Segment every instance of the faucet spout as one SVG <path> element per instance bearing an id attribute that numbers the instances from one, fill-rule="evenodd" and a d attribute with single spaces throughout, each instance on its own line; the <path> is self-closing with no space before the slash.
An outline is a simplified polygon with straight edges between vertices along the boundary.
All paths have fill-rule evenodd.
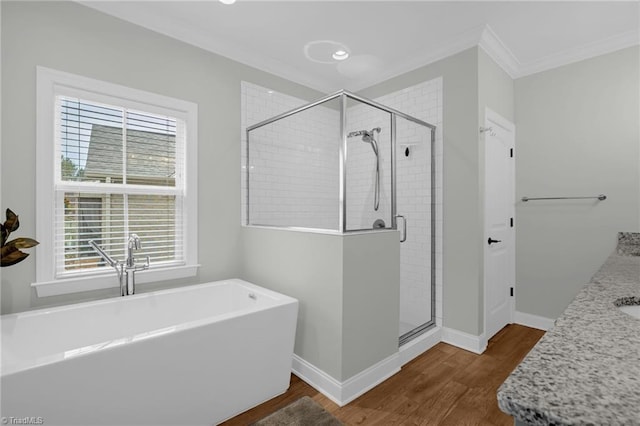
<path id="1" fill-rule="evenodd" d="M 141 247 L 140 239 L 138 235 L 134 233 L 129 235 L 128 244 L 128 253 L 127 257 L 126 262 L 127 267 L 133 267 L 135 263 L 134 259 L 133 250 L 139 250 Z"/>

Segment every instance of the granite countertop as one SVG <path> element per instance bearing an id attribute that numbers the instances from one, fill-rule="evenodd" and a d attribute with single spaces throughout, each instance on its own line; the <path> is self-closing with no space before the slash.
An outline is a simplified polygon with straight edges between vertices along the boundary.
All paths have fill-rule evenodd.
<path id="1" fill-rule="evenodd" d="M 616 252 L 610 256 L 588 285 L 584 287 L 557 321 L 552 329 L 547 332 L 498 390 L 498 402 L 501 410 L 513 416 L 517 420 L 532 425 L 572 425 L 581 424 L 604 425 L 640 425 L 640 320 L 621 312 L 616 305 L 625 304 L 640 304 L 640 256 L 629 253 L 640 253 L 635 246 L 624 245 L 622 240 Z"/>

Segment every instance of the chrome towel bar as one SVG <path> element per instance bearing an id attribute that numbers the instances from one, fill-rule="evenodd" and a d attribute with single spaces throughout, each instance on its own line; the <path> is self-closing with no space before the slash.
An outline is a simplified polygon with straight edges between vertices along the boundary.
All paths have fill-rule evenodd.
<path id="1" fill-rule="evenodd" d="M 602 194 L 601 194 L 597 196 L 575 197 L 539 197 L 535 198 L 527 197 L 522 197 L 521 201 L 525 202 L 533 200 L 561 200 L 584 199 L 597 199 L 601 201 L 607 199 L 606 195 Z"/>

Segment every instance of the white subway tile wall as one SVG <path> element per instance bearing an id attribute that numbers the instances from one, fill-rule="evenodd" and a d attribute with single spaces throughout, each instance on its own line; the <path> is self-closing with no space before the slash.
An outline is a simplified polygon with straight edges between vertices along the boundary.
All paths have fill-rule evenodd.
<path id="1" fill-rule="evenodd" d="M 430 143 L 431 133 L 421 126 L 398 117 L 396 131 L 397 163 L 397 212 L 407 218 L 407 241 L 400 245 L 400 335 L 427 321 L 431 318 L 431 219 L 431 174 Z M 442 154 L 442 129 L 443 117 L 442 78 L 437 78 L 389 94 L 376 99 L 380 103 L 436 126 L 435 150 L 435 198 L 436 250 L 435 254 L 436 270 L 436 325 L 442 325 Z M 409 155 L 405 155 L 408 147 Z"/>
<path id="2" fill-rule="evenodd" d="M 407 219 L 407 239 L 401 246 L 400 321 L 400 336 L 431 319 L 431 195 L 431 172 L 430 129 L 398 117 L 396 123 L 397 189 L 397 212 Z M 349 229 L 371 228 L 374 218 L 382 217 L 390 225 L 390 165 L 390 117 L 372 107 L 360 104 L 348 108 L 347 119 L 348 131 L 381 127 L 379 138 L 381 161 L 381 182 L 387 181 L 389 186 L 382 185 L 380 208 L 378 212 L 373 211 L 374 156 L 367 144 L 350 142 L 348 156 L 347 195 L 347 224 Z M 442 325 L 442 186 L 442 131 L 443 113 L 442 78 L 438 78 L 374 99 L 379 103 L 437 126 L 435 142 L 436 234 L 436 324 Z"/>
<path id="3" fill-rule="evenodd" d="M 328 106 L 315 107 L 251 133 L 251 220 L 252 224 L 338 229 L 339 197 L 339 168 L 340 128 L 338 103 Z M 397 211 L 408 219 L 407 241 L 401 245 L 400 335 L 428 321 L 431 316 L 431 182 L 430 129 L 397 117 Z M 380 208 L 374 212 L 375 155 L 370 145 L 355 137 L 348 139 L 347 170 L 347 229 L 370 229 L 376 219 L 383 219 L 387 227 L 391 227 L 390 144 L 390 114 L 350 99 L 347 114 L 347 131 L 382 129 L 374 135 L 379 146 L 380 164 Z M 380 103 L 437 126 L 435 142 L 436 272 L 436 325 L 442 325 L 442 244 L 443 86 L 441 77 L 375 99 Z M 246 82 L 241 82 L 242 114 L 242 223 L 246 224 L 246 172 L 244 168 L 246 148 L 246 127 L 300 106 L 308 102 Z"/>
<path id="4" fill-rule="evenodd" d="M 250 177 L 249 184 L 250 205 L 249 217 L 252 225 L 261 225 L 314 228 L 338 230 L 339 176 L 339 137 L 340 119 L 337 102 L 333 101 L 281 119 L 250 132 Z M 308 102 L 242 81 L 242 129 L 303 105 Z M 242 224 L 246 223 L 246 133 L 243 129 L 242 152 Z"/>
<path id="5" fill-rule="evenodd" d="M 380 168 L 380 183 L 379 206 L 378 210 L 374 211 L 374 205 L 376 174 L 376 156 L 370 144 L 363 141 L 362 135 L 348 138 L 347 149 L 347 162 L 346 187 L 347 211 L 346 220 L 347 230 L 371 229 L 378 218 L 384 220 L 386 227 L 391 228 L 391 134 L 390 130 L 391 120 L 391 114 L 373 107 L 350 99 L 348 105 L 346 121 L 347 125 L 347 133 L 362 130 L 370 131 L 374 128 L 380 127 L 380 133 L 372 133 L 378 145 Z"/>

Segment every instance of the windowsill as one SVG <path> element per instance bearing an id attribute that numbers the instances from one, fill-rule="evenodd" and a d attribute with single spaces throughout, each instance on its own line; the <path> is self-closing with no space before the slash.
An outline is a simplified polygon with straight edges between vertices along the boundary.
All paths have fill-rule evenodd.
<path id="1" fill-rule="evenodd" d="M 111 271 L 110 273 L 88 277 L 81 277 L 61 279 L 53 281 L 32 283 L 31 286 L 36 289 L 36 293 L 38 297 L 44 297 L 61 295 L 73 293 L 119 287 L 119 283 L 115 271 Z M 200 264 L 190 265 L 140 271 L 136 272 L 136 284 L 142 284 L 191 277 L 196 275 Z"/>

